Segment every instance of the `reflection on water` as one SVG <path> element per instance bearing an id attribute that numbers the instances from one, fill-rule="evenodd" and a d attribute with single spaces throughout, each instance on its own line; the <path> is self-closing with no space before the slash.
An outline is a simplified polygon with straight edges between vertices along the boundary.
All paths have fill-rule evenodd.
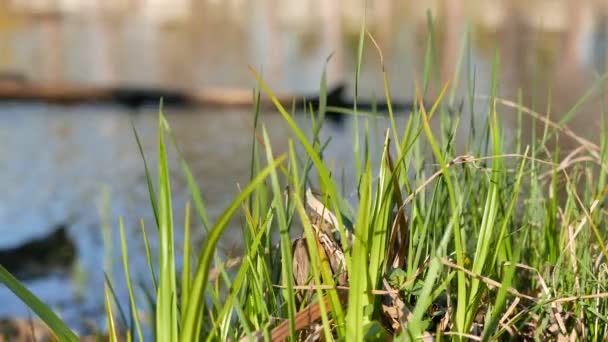
<path id="1" fill-rule="evenodd" d="M 0 74 L 21 74 L 30 82 L 149 85 L 180 88 L 222 87 L 249 88 L 255 85 L 246 65 L 258 67 L 274 89 L 299 93 L 315 92 L 327 56 L 334 54 L 328 66 L 329 83 L 345 82 L 352 91 L 360 20 L 359 1 L 186 1 L 80 1 L 50 2 L 23 1 L 0 2 Z M 79 302 L 74 298 L 82 286 L 90 294 L 102 293 L 103 283 L 99 204 L 103 185 L 110 189 L 110 223 L 116 229 L 118 216 L 124 216 L 128 231 L 133 269 L 147 281 L 145 257 L 138 224 L 140 216 L 152 227 L 143 167 L 130 129 L 131 120 L 139 131 L 149 164 L 155 169 L 157 121 L 154 108 L 132 111 L 113 106 L 85 106 L 63 107 L 40 104 L 0 104 L 0 188 L 4 189 L 0 198 L 0 246 L 12 246 L 45 233 L 52 227 L 66 222 L 79 250 L 80 281 L 76 282 L 59 275 L 27 283 L 76 326 L 84 316 L 100 324 L 104 306 L 101 296 L 87 295 Z M 458 100 L 466 94 L 470 74 L 475 76 L 475 92 L 489 94 L 494 53 L 500 49 L 500 95 L 513 100 L 521 87 L 524 103 L 559 120 L 607 69 L 608 7 L 601 1 L 468 1 L 438 1 L 430 7 L 436 19 L 436 51 L 438 72 L 431 93 L 435 95 L 440 83 L 453 78 L 459 59 L 462 35 L 470 29 L 471 49 L 465 53 L 456 94 Z M 200 184 L 212 221 L 248 179 L 252 121 L 249 110 L 198 108 L 168 110 L 169 120 Z M 376 1 L 369 8 L 367 26 L 382 50 L 393 99 L 407 100 L 412 98 L 414 80 L 422 77 L 427 37 L 426 7 L 420 2 Z M 352 189 L 352 122 L 347 119 L 342 126 L 328 123 L 321 135 L 332 140 L 326 157 L 344 169 L 347 177 L 346 189 Z M 373 44 L 366 44 L 360 93 L 368 99 L 384 94 L 378 54 Z M 593 95 L 568 125 L 590 139 L 596 139 L 600 121 L 600 99 L 606 95 Z M 270 111 L 262 116 L 277 153 L 285 152 L 289 135 L 280 117 Z M 182 213 L 188 190 L 178 168 L 172 169 L 175 212 Z M 6 289 L 0 289 L 0 315 L 27 314 L 24 307 Z M 116 264 L 112 270 L 120 299 L 126 296 L 121 268 Z M 485 116 L 484 100 L 479 100 L 474 108 L 466 108 L 464 113 Z M 507 128 L 517 125 L 512 111 L 503 110 Z M 387 120 L 375 120 L 373 133 L 381 136 Z M 228 254 L 236 241 L 225 240 L 223 247 Z M 117 234 L 114 234 L 114 257 L 119 257 Z M 176 226 L 181 227 L 180 214 L 176 214 Z M 405 118 L 401 115 L 397 124 L 403 126 Z M 566 150 L 568 141 L 559 141 Z M 305 126 L 304 116 L 297 119 Z"/>

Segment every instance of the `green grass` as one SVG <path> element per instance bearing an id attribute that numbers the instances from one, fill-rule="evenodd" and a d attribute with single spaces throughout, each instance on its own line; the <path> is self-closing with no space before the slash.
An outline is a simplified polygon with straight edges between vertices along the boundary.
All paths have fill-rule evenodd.
<path id="1" fill-rule="evenodd" d="M 600 341 L 608 339 L 608 299 L 605 195 L 608 142 L 604 130 L 598 143 L 580 138 L 565 126 L 585 100 L 597 95 L 597 85 L 557 123 L 525 107 L 520 98 L 512 102 L 499 98 L 499 58 L 495 60 L 485 125 L 477 125 L 464 153 L 456 154 L 455 141 L 461 115 L 445 109 L 455 104 L 454 86 L 446 84 L 429 109 L 421 105 L 427 89 L 434 81 L 435 48 L 430 34 L 423 78 L 415 81 L 421 106 L 407 117 L 405 127 L 398 127 L 390 102 L 389 79 L 382 65 L 385 99 L 389 105 L 389 119 L 381 150 L 373 150 L 368 119 L 353 108 L 340 110 L 355 116 L 356 138 L 360 128 L 365 130 L 364 140 L 355 138 L 352 151 L 355 165 L 356 200 L 355 211 L 349 210 L 338 176 L 345 173 L 323 157 L 327 143 L 320 136 L 327 107 L 322 100 L 318 113 L 310 112 L 311 134 L 300 127 L 256 71 L 251 70 L 261 88 L 253 94 L 254 102 L 250 180 L 215 222 L 209 221 L 202 193 L 178 148 L 181 168 L 190 190 L 193 220 L 186 205 L 182 270 L 176 267 L 173 214 L 170 185 L 166 135 L 177 149 L 177 140 L 161 110 L 159 118 L 158 180 L 153 181 L 143 158 L 160 247 L 156 256 L 151 253 L 145 226 L 141 227 L 149 264 L 152 322 L 146 324 L 138 315 L 146 306 L 138 302 L 138 289 L 132 285 L 127 245 L 121 219 L 119 230 L 129 301 L 117 304 L 109 279 L 105 289 L 109 337 L 141 341 L 146 330 L 159 341 L 236 340 L 243 338 L 283 338 L 297 340 L 316 332 L 329 340 L 384 339 L 391 335 L 406 340 L 432 335 L 455 339 L 555 339 L 572 335 L 581 340 Z M 43 320 L 60 340 L 78 340 L 74 333 L 46 306 L 0 266 L 0 280 Z M 275 155 L 260 112 L 259 97 L 269 97 L 293 134 L 286 155 Z M 238 260 L 222 260 L 215 249 L 224 231 L 236 216 L 241 219 L 244 253 Z M 296 228 L 302 228 L 309 256 L 310 273 L 306 284 L 296 283 L 292 249 Z M 309 186 L 320 190 L 324 208 L 316 214 L 335 213 L 334 234 L 318 233 L 319 222 L 311 212 L 305 194 Z M 514 144 L 507 145 L 500 117 L 515 107 L 518 121 Z M 522 119 L 525 115 L 538 122 L 544 133 L 532 141 L 522 141 Z M 468 65 L 466 102 L 472 107 L 477 99 L 473 69 L 461 54 L 458 65 Z M 548 146 L 559 139 L 571 139 L 581 145 L 577 155 Z M 318 305 L 317 327 L 301 329 L 298 325 L 314 303 Z M 208 234 L 202 246 L 191 246 L 190 225 L 202 226 Z M 355 85 L 359 84 L 362 51 L 368 35 L 362 26 Z M 345 257 L 337 270 L 324 238 Z M 298 294 L 308 287 L 313 294 L 302 302 Z M 320 86 L 322 97 L 327 88 L 324 72 Z M 348 282 L 342 285 L 339 272 L 348 272 Z M 468 39 L 463 40 L 462 55 L 468 50 Z M 279 246 L 273 245 L 272 235 L 280 237 Z M 458 69 L 455 80 L 464 72 Z"/>

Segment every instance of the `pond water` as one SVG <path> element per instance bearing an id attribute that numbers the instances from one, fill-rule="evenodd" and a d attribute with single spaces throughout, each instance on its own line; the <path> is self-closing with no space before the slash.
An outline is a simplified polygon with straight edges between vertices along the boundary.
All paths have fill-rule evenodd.
<path id="1" fill-rule="evenodd" d="M 342 6 L 311 1 L 242 1 L 223 2 L 152 1 L 146 6 L 142 2 L 112 1 L 94 8 L 77 1 L 45 7 L 36 1 L 0 6 L 0 73 L 21 75 L 30 82 L 150 86 L 184 89 L 214 87 L 249 89 L 256 85 L 246 65 L 260 69 L 273 89 L 296 94 L 316 93 L 327 56 L 334 54 L 328 66 L 329 85 L 344 82 L 352 94 L 360 20 L 359 1 L 343 1 Z M 75 328 L 91 323 L 103 327 L 103 267 L 114 280 L 118 297 L 127 297 L 120 263 L 110 264 L 108 260 L 119 260 L 118 216 L 124 217 L 133 271 L 149 282 L 138 219 L 143 218 L 154 243 L 155 237 L 143 166 L 131 129 L 131 121 L 139 132 L 150 167 L 155 170 L 158 127 L 156 107 L 133 109 L 108 105 L 62 106 L 38 103 L 0 103 L 0 248 L 11 248 L 48 233 L 64 223 L 78 250 L 77 266 L 69 275 L 55 274 L 26 282 L 30 289 L 59 311 Z M 516 2 L 449 2 L 434 4 L 431 10 L 438 19 L 436 28 L 439 81 L 451 79 L 457 66 L 462 34 L 470 29 L 471 45 L 464 62 L 456 98 L 466 93 L 467 74 L 475 74 L 475 93 L 489 94 L 494 53 L 499 47 L 501 96 L 516 100 L 517 89 L 522 88 L 525 102 L 544 113 L 551 96 L 551 117 L 558 118 L 568 111 L 607 69 L 608 13 L 602 2 L 536 1 L 524 8 Z M 237 184 L 245 184 L 249 176 L 249 158 L 253 121 L 250 109 L 201 107 L 193 108 L 166 108 L 166 115 L 201 188 L 212 222 L 237 193 Z M 427 36 L 426 7 L 394 1 L 378 1 L 368 10 L 368 28 L 382 50 L 394 101 L 409 101 L 414 93 L 414 80 L 422 77 Z M 353 123 L 349 117 L 340 123 L 327 123 L 321 135 L 333 138 L 325 158 L 343 167 L 347 175 L 353 169 L 352 150 Z M 365 49 L 360 93 L 367 99 L 383 96 L 383 83 L 378 52 L 369 40 Z M 568 125 L 589 139 L 597 138 L 600 120 L 600 99 L 607 97 L 600 90 Z M 262 117 L 277 153 L 285 150 L 290 136 L 281 116 L 268 109 Z M 171 153 L 175 218 L 179 228 L 188 192 L 177 163 L 175 153 Z M 7 290 L 0 287 L 0 316 L 28 316 L 28 310 Z M 238 226 L 234 225 L 220 247 L 227 254 L 239 254 Z M 372 124 L 374 136 L 380 137 L 388 122 L 379 118 Z M 517 124 L 511 110 L 501 111 L 507 130 Z M 113 248 L 104 248 L 104 221 L 112 233 Z M 465 113 L 487 115 L 481 98 L 475 108 L 465 108 Z M 398 126 L 403 127 L 406 117 L 399 115 Z M 306 119 L 300 115 L 296 119 L 305 127 Z M 560 141 L 564 150 L 573 147 Z"/>

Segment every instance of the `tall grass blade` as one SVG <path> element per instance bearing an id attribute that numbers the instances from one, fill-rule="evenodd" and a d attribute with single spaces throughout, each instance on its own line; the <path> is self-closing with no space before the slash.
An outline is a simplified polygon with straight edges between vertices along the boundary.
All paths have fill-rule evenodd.
<path id="1" fill-rule="evenodd" d="M 0 264 L 0 282 L 4 285 L 24 303 L 51 329 L 56 337 L 62 341 L 77 342 L 78 338 L 65 324 L 60 318 L 41 301 L 8 272 L 4 266 Z"/>
<path id="2" fill-rule="evenodd" d="M 163 341 L 178 341 L 177 294 L 174 245 L 174 236 L 173 217 L 171 199 L 171 193 L 167 155 L 164 140 L 164 131 L 167 125 L 161 110 L 159 112 L 159 148 L 158 173 L 159 191 L 158 195 L 159 209 L 159 266 L 160 270 L 159 283 L 157 294 L 156 327 L 156 332 L 158 340 Z"/>
<path id="3" fill-rule="evenodd" d="M 209 223 L 207 214 L 206 210 L 200 189 L 197 183 L 189 166 L 186 161 L 184 156 L 177 142 L 177 140 L 170 126 L 166 125 L 165 128 L 171 140 L 173 145 L 177 152 L 179 156 L 180 161 L 180 165 L 187 182 L 188 188 L 190 192 L 194 205 L 196 211 L 205 231 L 208 232 L 209 228 Z"/>
<path id="4" fill-rule="evenodd" d="M 286 290 L 283 294 L 287 304 L 287 311 L 290 328 L 290 336 L 293 341 L 296 337 L 295 332 L 295 300 L 293 286 L 293 278 L 292 246 L 289 231 L 288 221 L 286 215 L 286 210 L 282 201 L 283 195 L 280 189 L 278 176 L 275 169 L 271 169 L 270 177 L 272 189 L 274 196 L 273 207 L 276 214 L 280 237 L 281 262 L 282 270 L 282 283 L 286 284 Z M 266 152 L 268 164 L 273 164 L 274 159 L 270 145 L 270 140 L 266 130 L 263 126 L 263 135 L 266 147 Z"/>
<path id="5" fill-rule="evenodd" d="M 206 243 L 201 252 L 198 258 L 198 264 L 193 278 L 192 289 L 190 292 L 190 300 L 184 311 L 181 321 L 182 332 L 178 341 L 187 342 L 199 339 L 204 318 L 201 314 L 204 310 L 205 302 L 205 290 L 207 285 L 208 275 L 211 260 L 215 252 L 215 248 L 221 235 L 232 218 L 232 217 L 241 204 L 266 178 L 270 174 L 271 170 L 277 167 L 284 161 L 285 157 L 283 156 L 276 159 L 274 163 L 261 170 L 248 186 L 243 189 L 242 191 L 232 203 L 220 216 L 218 221 L 210 231 Z"/>
<path id="6" fill-rule="evenodd" d="M 153 184 L 152 179 L 145 156 L 141 142 L 138 134 L 133 122 L 131 122 L 132 128 L 133 133 L 139 150 L 140 155 L 144 164 L 145 177 L 146 177 L 149 194 L 149 198 L 153 211 L 157 229 L 159 226 L 159 217 L 157 199 Z M 162 99 L 160 105 L 162 111 Z"/>
<path id="7" fill-rule="evenodd" d="M 187 303 L 188 303 L 191 283 L 190 279 L 191 275 L 191 256 L 190 249 L 191 245 L 190 236 L 190 202 L 186 202 L 185 211 L 184 234 L 182 265 L 181 292 L 181 309 L 185 308 Z"/>
<path id="8" fill-rule="evenodd" d="M 140 225 L 146 254 L 146 258 L 150 274 L 153 284 L 154 292 L 158 291 L 158 285 L 157 278 L 155 273 L 149 241 L 147 233 L 145 228 L 145 224 L 143 218 L 140 221 Z"/>
<path id="9" fill-rule="evenodd" d="M 371 166 L 368 159 L 366 163 L 360 188 L 359 210 L 355 226 L 355 239 L 353 244 L 351 265 L 357 265 L 356 268 L 347 268 L 350 270 L 349 279 L 349 309 L 346 317 L 347 331 L 347 340 L 352 341 L 362 341 L 364 334 L 364 326 L 370 322 L 369 312 L 368 306 L 373 302 L 369 292 L 369 273 L 368 275 L 369 251 L 368 242 L 369 242 L 371 219 L 369 215 L 372 205 L 372 194 L 371 187 L 372 185 Z"/>
<path id="10" fill-rule="evenodd" d="M 119 313 L 123 326 L 128 327 L 127 317 L 123 308 L 121 301 L 118 300 L 118 297 L 115 291 L 108 273 L 104 271 L 104 277 L 105 283 L 107 287 L 110 292 L 109 293 L 112 297 L 113 302 L 115 303 Z M 111 309 L 113 312 L 113 307 Z"/>
<path id="11" fill-rule="evenodd" d="M 365 26 L 367 10 L 367 1 L 363 0 L 363 18 L 360 29 L 357 53 L 355 76 L 353 111 L 354 111 L 354 124 L 353 129 L 354 139 L 353 146 L 355 162 L 355 175 L 357 179 L 360 179 L 362 170 L 361 169 L 359 130 L 359 125 L 358 108 L 357 104 L 359 97 L 359 84 L 362 64 L 363 62 L 363 54 L 365 39 Z"/>
<path id="12" fill-rule="evenodd" d="M 453 183 L 451 174 L 448 168 L 447 164 L 431 130 L 428 117 L 433 113 L 433 108 L 436 108 L 437 104 L 431 109 L 431 113 L 427 116 L 423 106 L 421 112 L 423 119 L 423 126 L 427 139 L 435 157 L 439 163 L 442 171 L 442 177 L 444 180 L 447 188 L 450 206 L 452 213 L 450 224 L 453 226 L 453 234 L 455 247 L 456 261 L 459 266 L 464 266 L 465 247 L 462 241 L 462 233 L 460 227 L 459 209 L 460 205 L 456 193 L 460 192 Z M 467 299 L 467 288 L 465 276 L 462 272 L 459 272 L 457 278 L 457 291 L 458 299 L 456 309 L 456 320 L 455 324 L 458 332 L 465 332 Z M 436 103 L 440 101 L 447 88 L 447 83 L 440 94 Z M 435 272 L 438 272 L 439 266 L 432 266 Z"/>
<path id="13" fill-rule="evenodd" d="M 312 161 L 319 175 L 321 186 L 328 195 L 332 210 L 339 212 L 339 194 L 327 168 L 320 158 L 317 152 L 310 143 L 307 138 L 294 121 L 292 117 L 287 113 L 276 97 L 257 72 L 250 67 L 250 70 L 256 78 L 262 88 L 268 95 L 279 112 L 287 123 L 293 133 L 306 152 L 308 156 Z M 341 307 L 337 292 L 331 289 L 328 293 L 337 322 L 344 322 L 343 317 L 344 313 Z M 342 215 L 337 215 L 338 225 L 338 229 L 341 241 L 347 241 L 347 236 L 343 220 Z M 346 268 L 350 270 L 351 264 L 349 247 L 347 243 L 344 247 L 344 252 L 346 259 Z M 338 324 L 337 328 L 341 335 L 345 334 L 345 326 Z"/>
<path id="14" fill-rule="evenodd" d="M 125 277 L 129 294 L 129 299 L 131 307 L 131 317 L 134 322 L 140 342 L 143 342 L 143 335 L 140 322 L 139 315 L 139 311 L 137 307 L 136 300 L 132 285 L 131 278 L 131 273 L 129 269 L 129 264 L 128 249 L 124 229 L 124 225 L 122 217 L 120 217 L 119 222 L 121 245 L 123 257 L 122 259 Z"/>
<path id="15" fill-rule="evenodd" d="M 493 265 L 488 265 L 488 256 L 495 233 L 494 228 L 496 225 L 499 203 L 502 167 L 501 158 L 497 158 L 492 161 L 492 169 L 490 183 L 486 198 L 476 246 L 472 268 L 472 272 L 476 274 L 483 274 L 484 268 L 492 267 Z M 491 109 L 489 123 L 492 136 L 493 156 L 499 156 L 501 152 L 501 138 L 498 126 L 495 98 L 497 90 L 498 58 L 498 51 L 496 54 L 493 71 L 492 95 L 490 101 Z M 479 302 L 478 298 L 480 298 L 483 284 L 476 278 L 472 278 L 471 282 L 469 296 L 470 302 L 467 309 L 468 317 L 464 332 L 468 331 L 477 313 Z"/>
<path id="16" fill-rule="evenodd" d="M 106 311 L 106 315 L 108 324 L 108 336 L 110 342 L 118 342 L 117 334 L 118 334 L 112 311 L 112 306 L 109 292 L 108 283 L 106 282 L 104 289 L 104 298 Z"/>

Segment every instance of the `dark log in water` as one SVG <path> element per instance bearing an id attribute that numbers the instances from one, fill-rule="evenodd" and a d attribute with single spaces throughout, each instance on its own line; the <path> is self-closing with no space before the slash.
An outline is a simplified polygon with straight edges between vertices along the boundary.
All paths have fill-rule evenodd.
<path id="1" fill-rule="evenodd" d="M 75 104 L 84 103 L 125 105 L 129 108 L 138 108 L 146 105 L 157 106 L 161 97 L 164 105 L 177 106 L 210 106 L 251 107 L 254 103 L 254 95 L 252 90 L 244 89 L 232 89 L 210 88 L 183 90 L 179 89 L 144 87 L 112 86 L 99 86 L 64 84 L 64 83 L 39 85 L 15 78 L 2 77 L 0 81 L 0 101 L 37 101 L 60 104 Z M 309 94 L 277 93 L 275 98 L 289 109 L 294 102 L 297 109 L 302 109 L 304 103 L 317 110 L 322 100 L 321 94 Z M 329 88 L 326 97 L 326 106 L 348 109 L 352 109 L 355 102 L 344 95 L 346 86 L 343 82 L 334 86 Z M 358 101 L 357 106 L 360 111 L 371 111 L 375 110 L 380 113 L 389 111 L 386 103 L 382 102 L 375 104 L 368 101 Z M 396 112 L 410 111 L 413 107 L 413 102 L 406 101 L 401 103 L 392 103 L 393 109 Z M 271 108 L 275 106 L 267 96 L 261 96 L 260 105 L 265 108 Z"/>
<path id="2" fill-rule="evenodd" d="M 50 234 L 30 241 L 15 247 L 0 250 L 0 264 L 5 267 L 8 271 L 20 280 L 27 280 L 49 276 L 58 273 L 64 273 L 70 268 L 76 257 L 76 247 L 74 243 L 67 234 L 67 227 L 64 225 L 60 225 Z"/>

